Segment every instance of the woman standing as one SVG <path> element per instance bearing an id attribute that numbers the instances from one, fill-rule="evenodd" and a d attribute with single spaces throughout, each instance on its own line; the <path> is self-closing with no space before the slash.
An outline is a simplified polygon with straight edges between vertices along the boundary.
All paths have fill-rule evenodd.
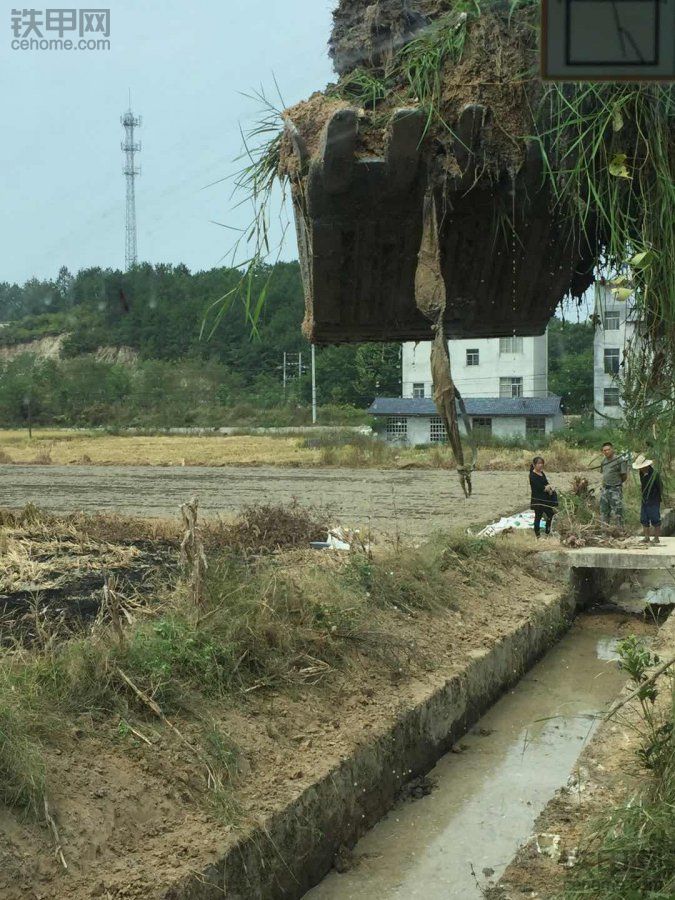
<path id="1" fill-rule="evenodd" d="M 531 492 L 531 509 L 535 512 L 534 527 L 535 536 L 539 539 L 542 516 L 545 520 L 545 534 L 550 535 L 552 520 L 558 501 L 554 488 L 550 484 L 544 472 L 544 460 L 540 455 L 533 459 L 529 476 Z"/>

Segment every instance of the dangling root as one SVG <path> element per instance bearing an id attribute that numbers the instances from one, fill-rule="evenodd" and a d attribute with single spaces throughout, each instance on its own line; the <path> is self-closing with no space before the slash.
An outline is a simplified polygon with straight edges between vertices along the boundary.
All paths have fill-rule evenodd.
<path id="1" fill-rule="evenodd" d="M 433 327 L 435 334 L 431 349 L 431 367 L 433 386 L 433 398 L 440 416 L 443 421 L 456 464 L 456 468 L 465 497 L 470 497 L 472 492 L 471 474 L 476 465 L 476 449 L 472 442 L 473 455 L 471 464 L 465 464 L 463 448 L 459 431 L 456 405 L 458 401 L 468 437 L 472 438 L 471 424 L 465 408 L 463 400 L 452 379 L 450 359 L 441 315 Z"/>
<path id="2" fill-rule="evenodd" d="M 441 271 L 436 202 L 430 189 L 425 196 L 423 229 L 415 281 L 416 303 L 421 312 L 433 322 L 434 337 L 431 349 L 431 369 L 433 385 L 433 396 L 439 415 L 443 422 L 456 463 L 456 468 L 465 497 L 471 496 L 472 489 L 471 474 L 475 467 L 477 455 L 473 439 L 471 423 L 461 396 L 452 379 L 450 360 L 443 322 L 446 304 L 445 286 Z M 457 416 L 458 402 L 467 434 L 472 446 L 472 464 L 465 464 Z"/>

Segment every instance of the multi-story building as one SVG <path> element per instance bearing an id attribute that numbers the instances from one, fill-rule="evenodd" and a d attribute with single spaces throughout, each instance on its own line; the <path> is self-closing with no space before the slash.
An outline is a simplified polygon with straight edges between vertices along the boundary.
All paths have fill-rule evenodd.
<path id="1" fill-rule="evenodd" d="M 560 398 L 548 395 L 548 342 L 546 334 L 538 337 L 523 337 L 451 340 L 449 344 L 453 380 L 464 399 L 473 430 L 483 438 L 521 435 L 534 441 L 563 426 Z M 387 440 L 414 445 L 446 441 L 445 428 L 433 404 L 429 343 L 404 343 L 402 355 L 402 398 L 377 398 L 370 409 L 371 414 L 384 421 Z M 459 430 L 464 431 L 463 420 Z"/>
<path id="2" fill-rule="evenodd" d="M 620 382 L 624 370 L 626 353 L 629 343 L 634 339 L 636 324 L 633 313 L 635 305 L 630 301 L 620 301 L 616 299 L 610 287 L 598 281 L 595 286 L 595 306 L 594 317 L 595 325 L 594 348 L 594 423 L 597 428 L 622 420 L 623 415 Z"/>
<path id="3" fill-rule="evenodd" d="M 464 398 L 544 398 L 548 396 L 548 342 L 546 334 L 535 337 L 514 337 L 487 339 L 465 339 L 449 341 L 449 347 L 453 380 Z M 404 343 L 402 355 L 402 397 L 407 398 L 427 398 L 432 396 L 430 361 L 430 344 L 426 342 L 416 343 Z"/>

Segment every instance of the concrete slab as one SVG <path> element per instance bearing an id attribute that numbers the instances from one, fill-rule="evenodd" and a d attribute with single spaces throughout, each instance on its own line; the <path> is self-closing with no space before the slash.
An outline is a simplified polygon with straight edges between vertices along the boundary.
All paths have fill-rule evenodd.
<path id="1" fill-rule="evenodd" d="M 598 547 L 547 551 L 541 555 L 552 562 L 563 563 L 573 568 L 626 569 L 637 570 L 660 569 L 675 569 L 675 537 L 662 537 L 659 545 L 642 545 L 636 542 L 620 548 Z"/>

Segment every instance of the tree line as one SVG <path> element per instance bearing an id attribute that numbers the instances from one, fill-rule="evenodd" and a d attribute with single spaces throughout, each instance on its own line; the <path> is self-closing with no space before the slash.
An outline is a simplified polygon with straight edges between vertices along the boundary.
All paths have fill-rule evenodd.
<path id="1" fill-rule="evenodd" d="M 304 300 L 298 263 L 293 262 L 257 269 L 250 284 L 249 301 L 254 307 L 263 290 L 266 298 L 254 329 L 243 305 L 230 294 L 241 281 L 240 271 L 225 267 L 192 274 L 184 265 L 139 265 L 130 272 L 93 268 L 72 275 L 63 267 L 53 281 L 31 280 L 22 286 L 0 283 L 0 345 L 12 346 L 52 335 L 64 335 L 61 360 L 43 360 L 26 356 L 4 363 L 0 369 L 0 416 L 6 425 L 24 421 L 28 399 L 35 423 L 191 425 L 231 424 L 227 416 L 267 422 L 303 418 L 311 393 L 309 378 L 310 345 L 301 334 Z M 338 415 L 337 407 L 366 408 L 378 393 L 397 394 L 400 390 L 400 346 L 388 344 L 362 344 L 317 349 L 317 387 L 321 405 L 334 408 L 324 415 Z M 138 359 L 132 367 L 96 358 L 102 348 L 129 348 Z M 285 352 L 288 360 L 287 383 L 284 391 L 282 366 Z M 298 375 L 298 353 L 303 355 L 303 367 Z"/>
<path id="2" fill-rule="evenodd" d="M 13 346 L 51 335 L 64 335 L 61 359 L 44 359 L 28 354 L 0 363 L 0 421 L 6 425 L 21 424 L 28 418 L 36 424 L 186 425 L 273 424 L 307 420 L 310 397 L 309 372 L 310 346 L 301 333 L 304 301 L 298 263 L 290 262 L 256 270 L 247 289 L 248 309 L 254 309 L 264 291 L 265 300 L 254 328 L 244 304 L 233 297 L 242 273 L 227 267 L 192 273 L 183 265 L 139 265 L 129 272 L 95 267 L 72 274 L 63 266 L 54 280 L 31 279 L 22 286 L 0 282 L 0 346 Z M 360 344 L 316 349 L 317 391 L 325 420 L 350 417 L 349 408 L 365 409 L 377 395 L 400 395 L 400 344 Z M 550 332 L 550 389 L 562 395 L 570 412 L 592 406 L 592 325 L 552 321 Z M 113 361 L 100 348 L 130 348 L 134 364 Z M 284 352 L 289 360 L 285 390 L 282 371 Z M 298 375 L 298 354 L 305 364 Z"/>

